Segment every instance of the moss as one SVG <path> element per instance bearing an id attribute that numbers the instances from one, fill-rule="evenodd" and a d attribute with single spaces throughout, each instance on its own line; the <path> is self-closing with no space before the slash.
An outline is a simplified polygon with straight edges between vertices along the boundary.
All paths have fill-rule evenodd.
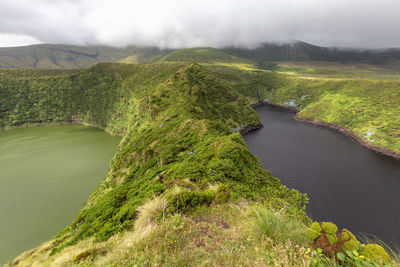
<path id="1" fill-rule="evenodd" d="M 173 213 L 177 211 L 187 211 L 196 207 L 203 204 L 207 204 L 211 203 L 212 199 L 210 193 L 205 194 L 204 192 L 196 192 L 185 190 L 182 191 L 174 195 L 168 200 L 168 204 L 167 211 L 169 213 Z"/>
<path id="2" fill-rule="evenodd" d="M 204 197 L 207 199 L 205 200 L 212 202 L 210 201 L 214 200 L 216 193 L 214 190 L 209 189 L 204 191 Z"/>
<path id="3" fill-rule="evenodd" d="M 334 235 L 336 234 L 338 230 L 337 226 L 333 223 L 329 222 L 322 222 L 321 225 L 322 231 L 326 232 L 325 233 Z"/>
<path id="4" fill-rule="evenodd" d="M 374 262 L 381 264 L 385 264 L 390 262 L 390 257 L 383 247 L 377 244 L 368 244 L 363 247 L 363 248 L 360 254 L 368 259 L 369 261 Z"/>
<path id="5" fill-rule="evenodd" d="M 310 227 L 309 232 L 309 237 L 311 241 L 315 241 L 319 236 L 321 236 L 322 229 L 319 223 L 317 222 L 313 222 Z"/>
<path id="6" fill-rule="evenodd" d="M 220 184 L 217 189 L 215 197 L 216 202 L 219 203 L 224 203 L 229 201 L 232 197 L 232 195 L 230 191 L 228 186 L 224 184 Z"/>
<path id="7" fill-rule="evenodd" d="M 339 235 L 340 237 L 340 241 L 343 242 L 342 246 L 342 250 L 343 252 L 348 251 L 358 250 L 359 246 L 359 243 L 356 238 L 349 230 L 345 229 L 343 229 Z"/>
<path id="8" fill-rule="evenodd" d="M 337 238 L 336 234 L 326 234 L 326 236 L 330 244 L 332 245 L 338 242 L 338 236 Z"/>

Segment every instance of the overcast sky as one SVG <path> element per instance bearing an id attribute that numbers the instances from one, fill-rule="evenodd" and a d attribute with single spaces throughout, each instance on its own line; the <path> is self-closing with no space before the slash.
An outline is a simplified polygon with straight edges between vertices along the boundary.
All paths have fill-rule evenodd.
<path id="1" fill-rule="evenodd" d="M 229 45 L 254 47 L 264 42 L 288 42 L 299 40 L 323 46 L 381 48 L 386 47 L 400 47 L 400 0 L 195 0 L 32 0 L 0 0 L 0 46 L 17 46 L 38 43 L 91 44 L 103 44 L 115 46 L 122 46 L 133 44 L 176 48 L 181 47 L 206 46 L 220 47 Z"/>

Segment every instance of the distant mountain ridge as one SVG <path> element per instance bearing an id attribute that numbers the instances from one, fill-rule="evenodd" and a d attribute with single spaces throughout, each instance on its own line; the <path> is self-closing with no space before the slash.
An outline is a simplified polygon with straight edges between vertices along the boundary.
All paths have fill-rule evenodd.
<path id="1" fill-rule="evenodd" d="M 119 48 L 104 46 L 81 46 L 44 44 L 19 47 L 0 48 L 0 68 L 33 69 L 64 69 L 87 68 L 101 62 L 143 63 L 158 62 L 179 62 L 188 61 L 204 63 L 221 62 L 233 62 L 238 63 L 251 62 L 258 63 L 288 61 L 331 61 L 345 63 L 390 64 L 400 64 L 400 49 L 395 48 L 384 50 L 366 50 L 331 48 L 321 47 L 302 42 L 297 42 L 290 44 L 264 44 L 255 49 L 250 49 L 234 47 L 227 47 L 219 49 L 206 47 L 202 48 L 168 49 L 163 49 L 152 47 L 129 46 L 124 48 Z"/>
<path id="2" fill-rule="evenodd" d="M 302 42 L 297 42 L 290 44 L 265 44 L 255 49 L 248 49 L 232 47 L 228 47 L 223 49 L 226 53 L 228 53 L 257 61 L 271 62 L 280 61 L 331 61 L 345 63 L 364 63 L 373 64 L 396 63 L 400 60 L 400 48 L 382 49 L 375 49 L 335 48 L 322 47 Z"/>
<path id="3" fill-rule="evenodd" d="M 60 69 L 83 68 L 88 68 L 98 63 L 105 62 L 117 62 L 125 60 L 128 63 L 144 63 L 152 61 L 157 58 L 157 56 L 161 57 L 171 51 L 169 50 L 163 50 L 153 47 L 149 47 L 129 46 L 125 48 L 117 48 L 105 46 L 83 46 L 61 45 L 41 44 L 39 45 L 34 45 L 19 47 L 0 48 L 0 68 L 10 68 L 25 69 L 29 68 L 38 69 Z"/>

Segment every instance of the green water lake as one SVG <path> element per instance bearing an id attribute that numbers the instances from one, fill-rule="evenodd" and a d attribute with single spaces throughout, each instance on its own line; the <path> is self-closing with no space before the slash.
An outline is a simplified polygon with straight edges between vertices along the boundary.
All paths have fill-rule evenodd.
<path id="1" fill-rule="evenodd" d="M 77 125 L 66 125 L 60 126 L 24 128 L 6 131 L 0 131 L 0 264 L 7 262 L 22 252 L 31 249 L 52 237 L 66 226 L 71 223 L 97 185 L 106 174 L 109 168 L 111 160 L 120 141 L 119 137 L 111 136 L 99 129 Z"/>

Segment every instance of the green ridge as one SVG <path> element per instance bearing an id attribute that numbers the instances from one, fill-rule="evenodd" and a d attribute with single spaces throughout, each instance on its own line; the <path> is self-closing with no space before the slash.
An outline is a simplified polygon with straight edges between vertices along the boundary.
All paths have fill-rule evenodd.
<path id="1" fill-rule="evenodd" d="M 86 71 L 73 71 L 65 73 L 50 71 L 1 71 L 1 116 L 2 127 L 13 127 L 41 123 L 57 123 L 78 121 L 98 126 L 123 137 L 112 163 L 110 171 L 91 196 L 83 209 L 72 224 L 62 231 L 54 240 L 53 253 L 92 236 L 98 241 L 105 241 L 113 235 L 131 227 L 137 215 L 136 209 L 146 200 L 158 195 L 168 195 L 178 186 L 201 192 L 212 185 L 222 183 L 228 186 L 236 199 L 261 200 L 281 199 L 294 208 L 295 213 L 303 214 L 301 208 L 307 197 L 294 190 L 289 190 L 268 172 L 264 170 L 256 157 L 252 155 L 236 129 L 260 125 L 258 115 L 250 106 L 246 98 L 234 91 L 225 83 L 197 64 L 174 63 L 168 64 L 133 65 L 119 64 L 100 64 Z"/>

